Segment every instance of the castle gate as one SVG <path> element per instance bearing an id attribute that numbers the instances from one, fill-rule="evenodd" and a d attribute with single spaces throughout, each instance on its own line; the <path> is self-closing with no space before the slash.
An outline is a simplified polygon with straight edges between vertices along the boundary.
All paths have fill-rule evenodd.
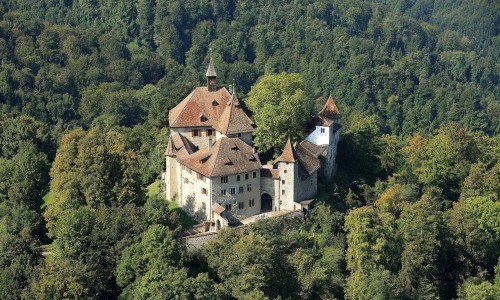
<path id="1" fill-rule="evenodd" d="M 263 193 L 261 196 L 261 212 L 273 211 L 272 210 L 272 197 L 267 193 Z"/>

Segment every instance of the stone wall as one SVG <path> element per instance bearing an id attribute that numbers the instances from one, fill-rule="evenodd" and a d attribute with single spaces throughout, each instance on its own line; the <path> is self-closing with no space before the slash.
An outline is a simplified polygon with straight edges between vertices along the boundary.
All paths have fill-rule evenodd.
<path id="1" fill-rule="evenodd" d="M 181 165 L 181 175 L 179 203 L 182 208 L 195 219 L 200 222 L 205 220 L 210 219 L 211 204 L 210 193 L 210 179 L 188 168 Z M 205 189 L 206 193 L 201 192 Z"/>
<path id="2" fill-rule="evenodd" d="M 198 127 L 176 128 L 172 128 L 171 131 L 173 132 L 177 132 L 181 134 L 187 138 L 190 142 L 197 146 L 201 149 L 209 146 L 209 140 L 215 141 L 215 131 L 212 130 L 213 134 L 212 136 L 207 136 L 207 130 L 213 128 L 210 126 L 208 127 Z M 194 129 L 198 130 L 198 136 L 193 136 L 193 130 L 196 130 Z"/>
<path id="3" fill-rule="evenodd" d="M 321 126 L 316 126 L 314 131 L 308 135 L 306 139 L 310 142 L 316 145 L 327 145 L 330 143 L 331 133 L 330 135 L 331 127 Z"/>
<path id="4" fill-rule="evenodd" d="M 182 238 L 182 242 L 184 242 L 189 251 L 191 250 L 199 248 L 217 237 L 219 231 L 211 232 L 200 233 L 195 235 L 187 236 Z M 288 218 L 298 218 L 303 221 L 304 215 L 302 210 L 297 210 L 279 216 L 277 217 L 285 219 Z M 241 231 L 246 229 L 252 223 L 233 228 L 234 230 Z"/>
<path id="5" fill-rule="evenodd" d="M 314 172 L 304 180 L 299 179 L 299 180 L 295 185 L 295 202 L 299 202 L 304 200 L 308 200 L 314 197 L 317 193 L 317 173 L 319 172 Z"/>
<path id="6" fill-rule="evenodd" d="M 279 196 L 279 206 L 280 210 L 294 210 L 295 188 L 295 184 L 298 183 L 298 170 L 297 163 L 291 163 L 279 162 L 279 173 L 280 177 L 278 194 Z"/>
<path id="7" fill-rule="evenodd" d="M 265 193 L 269 194 L 272 198 L 272 204 L 273 210 L 280 210 L 279 199 L 279 195 L 280 183 L 279 179 L 275 179 L 270 177 L 262 177 L 261 180 L 261 195 Z M 258 200 L 259 202 L 261 201 L 260 196 Z"/>
<path id="8" fill-rule="evenodd" d="M 227 196 L 230 196 L 234 201 L 232 205 L 232 209 L 233 215 L 238 215 L 247 217 L 259 213 L 261 208 L 260 205 L 260 195 L 261 185 L 260 170 L 257 170 L 238 174 L 227 175 L 227 182 L 223 183 L 222 184 L 221 177 L 213 177 L 213 186 L 217 185 L 221 190 L 225 190 Z M 238 209 L 238 203 L 243 202 L 243 209 Z M 254 206 L 250 206 L 250 200 L 253 200 Z M 231 189 L 234 189 L 235 193 L 231 195 Z M 212 202 L 219 202 L 215 197 Z M 251 186 L 251 191 L 247 191 L 250 184 Z M 225 196 L 220 198 L 225 199 Z M 241 187 L 242 192 L 239 191 Z M 224 204 L 220 203 L 223 207 Z"/>

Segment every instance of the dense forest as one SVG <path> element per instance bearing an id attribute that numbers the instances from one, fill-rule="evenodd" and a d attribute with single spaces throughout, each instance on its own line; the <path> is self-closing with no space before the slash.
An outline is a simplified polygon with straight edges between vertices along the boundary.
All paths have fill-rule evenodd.
<path id="1" fill-rule="evenodd" d="M 487 299 L 500 299 L 500 32 L 500 2 L 487 0 L 467 1 L 439 0 L 306 0 L 298 1 L 196 0 L 108 0 L 102 1 L 2 0 L 0 10 L 0 299 Z M 204 72 L 211 56 L 215 62 L 220 84 L 227 86 L 234 80 L 239 99 L 250 102 L 266 83 L 294 88 L 294 101 L 299 101 L 303 119 L 318 111 L 330 93 L 343 113 L 343 128 L 338 153 L 338 171 L 333 182 L 321 182 L 316 207 L 302 220 L 261 220 L 244 231 L 224 230 L 216 240 L 199 249 L 187 251 L 181 240 L 184 216 L 158 193 L 147 193 L 146 187 L 157 179 L 164 169 L 164 153 L 168 137 L 167 112 L 195 87 L 204 83 Z M 253 111 L 259 126 L 259 111 Z"/>

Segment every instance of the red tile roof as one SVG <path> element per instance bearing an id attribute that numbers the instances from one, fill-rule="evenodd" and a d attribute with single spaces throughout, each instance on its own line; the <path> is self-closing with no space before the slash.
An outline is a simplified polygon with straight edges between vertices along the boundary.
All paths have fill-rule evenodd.
<path id="1" fill-rule="evenodd" d="M 300 164 L 305 170 L 308 174 L 301 174 L 303 179 L 315 172 L 320 168 L 320 162 L 318 158 L 312 153 L 305 148 L 305 147 L 300 144 L 296 144 L 296 148 L 298 156 L 298 160 Z"/>
<path id="2" fill-rule="evenodd" d="M 299 144 L 307 150 L 317 158 L 318 157 L 324 152 L 327 147 L 327 146 L 324 145 L 320 146 L 314 144 L 307 140 L 304 140 Z"/>
<path id="3" fill-rule="evenodd" d="M 331 120 L 339 119 L 341 116 L 340 112 L 334 101 L 332 96 L 330 95 L 325 104 L 321 110 L 318 115 L 323 118 L 327 118 Z"/>
<path id="4" fill-rule="evenodd" d="M 253 153 L 253 148 L 238 138 L 232 138 L 224 137 L 219 139 L 218 139 L 210 149 L 208 147 L 200 150 L 188 156 L 182 157 L 179 159 L 180 163 L 208 177 L 222 176 L 232 174 L 242 173 L 251 171 L 260 170 L 261 164 L 257 154 Z"/>
<path id="5" fill-rule="evenodd" d="M 279 174 L 279 170 L 278 169 L 274 169 L 262 168 L 261 171 L 261 177 L 265 177 L 269 178 L 278 179 L 280 178 Z"/>
<path id="6" fill-rule="evenodd" d="M 236 96 L 233 94 L 224 111 L 220 117 L 219 122 L 214 124 L 213 128 L 225 135 L 230 134 L 240 133 L 253 132 L 254 128 L 254 123 L 252 120 L 244 110 Z"/>
<path id="7" fill-rule="evenodd" d="M 298 168 L 299 174 L 302 179 L 305 179 L 312 174 L 317 171 L 320 167 L 320 160 L 317 158 L 316 153 L 311 152 L 308 148 L 300 144 L 296 143 L 293 146 L 289 138 L 282 154 L 275 162 L 286 162 L 293 163 L 298 162 Z M 318 151 L 320 149 L 314 149 Z"/>
<path id="8" fill-rule="evenodd" d="M 292 145 L 290 138 L 288 138 L 287 142 L 280 157 L 279 156 L 277 160 L 276 158 L 276 162 L 287 162 L 292 163 L 296 161 L 297 159 L 297 155 L 293 146 Z"/>
<path id="9" fill-rule="evenodd" d="M 215 125 L 219 120 L 232 96 L 224 86 L 212 92 L 206 87 L 198 87 L 175 107 L 169 111 L 169 126 L 174 128 L 177 127 L 207 127 Z M 206 118 L 202 118 L 203 115 Z"/>
<path id="10" fill-rule="evenodd" d="M 182 135 L 178 133 L 173 133 L 169 138 L 169 140 L 167 146 L 166 153 L 164 153 L 168 156 L 175 156 L 180 157 L 188 155 L 192 153 L 193 153 L 193 151 L 191 143 L 187 138 Z"/>

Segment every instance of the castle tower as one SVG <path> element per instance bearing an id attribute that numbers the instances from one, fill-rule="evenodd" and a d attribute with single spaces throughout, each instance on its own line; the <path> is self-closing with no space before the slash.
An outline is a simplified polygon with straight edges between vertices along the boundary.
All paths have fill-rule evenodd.
<path id="1" fill-rule="evenodd" d="M 211 57 L 210 60 L 206 73 L 207 81 L 207 85 L 208 91 L 213 92 L 217 91 L 217 81 L 216 83 L 217 78 L 217 74 L 214 67 L 213 60 Z"/>
<path id="2" fill-rule="evenodd" d="M 324 147 L 325 151 L 321 155 L 320 159 L 322 162 L 321 173 L 326 179 L 330 179 L 334 174 L 336 170 L 336 162 L 337 146 L 340 136 L 341 125 L 339 123 L 341 116 L 340 112 L 331 94 L 317 116 L 315 126 L 315 130 L 307 136 L 306 140 L 318 146 Z"/>
<path id="3" fill-rule="evenodd" d="M 279 186 L 279 197 L 278 206 L 280 210 L 294 210 L 297 205 L 294 200 L 295 200 L 295 186 L 299 181 L 298 167 L 299 159 L 297 154 L 291 142 L 289 137 L 280 157 L 276 161 L 278 165 L 280 181 Z"/>

